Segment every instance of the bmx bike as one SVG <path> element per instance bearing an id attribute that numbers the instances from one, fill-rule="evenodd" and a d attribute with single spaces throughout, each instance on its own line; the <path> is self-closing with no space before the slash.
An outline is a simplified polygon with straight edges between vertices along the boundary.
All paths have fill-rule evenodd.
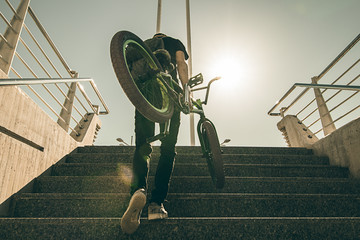
<path id="1" fill-rule="evenodd" d="M 151 121 L 166 124 L 160 133 L 146 140 L 150 143 L 165 137 L 168 132 L 169 124 L 175 106 L 185 114 L 194 113 L 198 114 L 200 118 L 197 125 L 197 131 L 203 155 L 206 159 L 211 178 L 216 188 L 222 189 L 225 182 L 222 155 L 217 133 L 214 125 L 209 119 L 205 117 L 203 106 L 207 104 L 209 94 L 210 86 L 214 81 L 220 79 L 219 77 L 212 79 L 206 87 L 194 88 L 203 82 L 203 75 L 199 74 L 189 79 L 189 82 L 182 88 L 172 78 L 168 71 L 163 69 L 161 65 L 148 46 L 136 35 L 128 31 L 120 31 L 113 36 L 110 47 L 110 53 L 113 67 L 119 82 L 125 93 L 131 102 L 140 113 Z M 205 100 L 193 99 L 192 94 L 193 91 L 206 90 Z"/>

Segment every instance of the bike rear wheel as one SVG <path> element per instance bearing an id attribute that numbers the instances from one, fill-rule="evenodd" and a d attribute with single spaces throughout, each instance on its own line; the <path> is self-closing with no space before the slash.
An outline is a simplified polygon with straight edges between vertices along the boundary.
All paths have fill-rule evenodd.
<path id="1" fill-rule="evenodd" d="M 114 70 L 119 82 L 125 93 L 131 102 L 140 113 L 151 121 L 156 122 L 164 122 L 171 118 L 174 109 L 174 105 L 168 94 L 168 90 L 161 80 L 161 76 L 157 73 L 162 71 L 161 65 L 148 47 L 141 39 L 131 32 L 125 31 L 120 31 L 113 36 L 110 47 L 110 51 L 112 63 Z"/>
<path id="2" fill-rule="evenodd" d="M 203 142 L 203 147 L 206 153 L 205 153 L 210 174 L 210 175 L 215 186 L 220 189 L 224 187 L 225 179 L 223 163 L 220 146 L 216 131 L 214 127 L 210 121 L 207 120 L 202 123 L 201 127 L 201 131 Z"/>

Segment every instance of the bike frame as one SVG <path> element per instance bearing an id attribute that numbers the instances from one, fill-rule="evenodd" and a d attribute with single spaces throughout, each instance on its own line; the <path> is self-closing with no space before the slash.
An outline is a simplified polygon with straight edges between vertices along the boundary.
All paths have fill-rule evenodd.
<path id="1" fill-rule="evenodd" d="M 208 148 L 207 150 L 205 147 L 203 136 L 201 129 L 202 123 L 205 121 L 209 121 L 216 131 L 214 124 L 206 117 L 203 109 L 203 105 L 206 105 L 208 100 L 210 89 L 211 84 L 215 81 L 220 79 L 220 77 L 217 77 L 210 80 L 207 86 L 194 89 L 192 88 L 194 87 L 202 83 L 203 83 L 203 77 L 201 73 L 191 78 L 187 84 L 186 83 L 183 90 L 178 83 L 172 79 L 171 75 L 167 73 L 163 72 L 158 72 L 157 76 L 162 82 L 166 88 L 169 96 L 177 107 L 185 114 L 194 113 L 199 114 L 200 118 L 197 125 L 197 131 L 199 139 L 203 154 L 211 154 Z M 169 131 L 170 119 L 165 122 L 165 126 L 161 132 L 153 137 L 147 139 L 147 142 L 150 143 L 161 139 L 167 135 Z M 206 90 L 205 100 L 203 102 L 199 99 L 195 100 L 192 96 L 192 92 Z"/>

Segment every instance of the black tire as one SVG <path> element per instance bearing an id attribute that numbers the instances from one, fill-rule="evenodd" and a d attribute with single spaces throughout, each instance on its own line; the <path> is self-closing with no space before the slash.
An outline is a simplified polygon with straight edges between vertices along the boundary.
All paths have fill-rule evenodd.
<path id="1" fill-rule="evenodd" d="M 225 178 L 222 158 L 220 146 L 216 131 L 212 124 L 207 120 L 203 122 L 201 127 L 204 146 L 208 154 L 206 154 L 207 162 L 211 178 L 216 188 L 220 189 L 224 187 L 225 182 Z"/>
<path id="2" fill-rule="evenodd" d="M 131 32 L 125 31 L 120 31 L 113 36 L 110 47 L 110 53 L 113 67 L 119 82 L 125 93 L 131 102 L 140 113 L 151 121 L 163 123 L 172 117 L 174 107 L 173 103 L 167 94 L 167 90 L 161 81 L 156 76 L 156 72 L 161 71 L 161 65 L 148 47 L 141 39 Z M 137 74 L 132 71 L 132 63 L 137 61 L 141 60 L 144 66 L 150 70 L 145 76 Z M 130 51 L 136 54 L 127 54 Z"/>

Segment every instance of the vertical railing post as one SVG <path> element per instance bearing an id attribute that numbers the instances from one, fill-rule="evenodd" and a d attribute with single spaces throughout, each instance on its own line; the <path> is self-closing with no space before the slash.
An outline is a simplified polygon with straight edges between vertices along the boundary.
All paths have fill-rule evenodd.
<path id="1" fill-rule="evenodd" d="M 162 7 L 162 0 L 158 0 L 157 18 L 157 20 L 156 33 L 160 33 L 161 29 L 161 23 Z"/>
<path id="2" fill-rule="evenodd" d="M 318 88 L 314 88 L 314 91 L 316 100 L 318 107 L 320 117 L 323 128 L 323 131 L 325 136 L 331 133 L 336 130 L 336 128 L 334 124 L 331 116 L 327 106 L 320 89 Z M 318 76 L 317 78 L 316 76 L 311 79 L 313 84 L 317 84 L 318 82 Z"/>
<path id="3" fill-rule="evenodd" d="M 186 0 L 186 11 L 187 39 L 187 48 L 189 56 L 188 62 L 189 70 L 189 77 L 192 77 L 192 54 L 191 35 L 191 31 L 190 12 L 190 0 Z M 194 146 L 195 144 L 195 128 L 194 117 L 194 113 L 190 113 L 190 142 L 191 146 Z"/>
<path id="4" fill-rule="evenodd" d="M 3 36 L 6 40 L 0 41 L 0 53 L 1 57 L 0 62 L 0 69 L 8 76 L 10 69 L 14 56 L 20 35 L 27 11 L 29 6 L 30 0 L 22 0 L 19 5 L 13 17 L 10 22 L 10 26 L 8 26 Z"/>
<path id="5" fill-rule="evenodd" d="M 69 129 L 72 111 L 74 100 L 76 92 L 77 84 L 76 82 L 72 82 L 70 85 L 69 90 L 67 94 L 67 98 L 65 98 L 64 104 L 63 108 L 62 108 L 59 116 L 62 117 L 58 119 L 57 123 L 67 132 Z M 73 78 L 78 78 L 78 73 L 74 71 Z"/>

